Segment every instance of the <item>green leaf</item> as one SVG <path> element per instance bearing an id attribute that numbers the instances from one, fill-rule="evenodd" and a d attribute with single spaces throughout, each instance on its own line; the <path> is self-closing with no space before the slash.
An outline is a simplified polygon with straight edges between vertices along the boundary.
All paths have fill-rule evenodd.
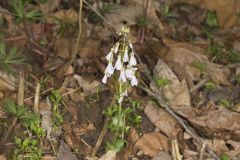
<path id="1" fill-rule="evenodd" d="M 13 101 L 9 100 L 8 99 L 5 103 L 5 108 L 6 112 L 10 113 L 14 115 L 17 115 L 17 107 Z"/>
<path id="2" fill-rule="evenodd" d="M 39 124 L 41 121 L 40 117 L 36 114 L 34 113 L 27 113 L 23 115 L 20 117 L 20 118 L 23 124 L 23 126 L 27 127 L 31 125 L 31 123 Z"/>
<path id="3" fill-rule="evenodd" d="M 222 154 L 220 158 L 222 159 L 220 160 L 229 160 L 228 156 L 226 155 L 228 154 L 223 153 L 225 154 Z"/>
<path id="4" fill-rule="evenodd" d="M 117 152 L 123 149 L 124 146 L 126 141 L 122 139 L 117 139 L 116 141 L 108 145 L 109 149 Z"/>
<path id="5" fill-rule="evenodd" d="M 210 27 L 215 28 L 213 27 L 218 27 L 218 20 L 217 16 L 215 12 L 209 11 L 207 14 L 206 24 Z"/>

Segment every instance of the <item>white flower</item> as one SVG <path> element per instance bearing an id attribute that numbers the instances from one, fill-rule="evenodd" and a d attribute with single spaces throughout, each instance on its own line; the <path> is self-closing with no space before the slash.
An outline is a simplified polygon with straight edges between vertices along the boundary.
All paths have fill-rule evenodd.
<path id="1" fill-rule="evenodd" d="M 121 56 L 119 54 L 118 57 L 114 67 L 115 68 L 118 70 L 121 70 L 122 68 Z"/>
<path id="2" fill-rule="evenodd" d="M 118 103 L 121 104 L 123 100 L 123 96 L 120 96 L 119 100 L 118 98 Z"/>
<path id="3" fill-rule="evenodd" d="M 133 48 L 133 46 L 131 42 L 129 42 L 129 46 L 132 50 Z"/>
<path id="4" fill-rule="evenodd" d="M 109 76 L 113 74 L 114 73 L 114 69 L 112 65 L 112 63 L 108 63 L 107 68 L 106 66 L 105 74 L 109 74 Z"/>
<path id="5" fill-rule="evenodd" d="M 111 59 L 113 55 L 112 50 L 111 50 L 105 58 L 109 61 L 111 60 L 109 59 Z"/>
<path id="6" fill-rule="evenodd" d="M 134 86 L 138 84 L 138 82 L 136 76 L 132 76 L 131 81 L 131 85 Z"/>
<path id="7" fill-rule="evenodd" d="M 114 48 L 114 53 L 117 53 L 118 51 L 119 46 L 119 42 L 117 42 L 115 47 Z"/>
<path id="8" fill-rule="evenodd" d="M 136 59 L 135 58 L 134 53 L 132 51 L 129 63 L 129 65 L 135 66 L 137 63 Z"/>
<path id="9" fill-rule="evenodd" d="M 125 72 L 126 78 L 131 79 L 131 78 L 134 74 L 132 69 L 130 68 L 128 68 Z"/>
<path id="10" fill-rule="evenodd" d="M 105 74 L 102 80 L 102 83 L 106 84 L 107 80 L 107 75 Z"/>
<path id="11" fill-rule="evenodd" d="M 124 69 L 122 69 L 120 73 L 119 80 L 119 81 L 126 82 L 128 80 L 126 78 Z"/>
<path id="12" fill-rule="evenodd" d="M 128 47 L 126 47 L 125 50 L 123 58 L 123 62 L 128 62 L 129 59 L 128 54 Z"/>

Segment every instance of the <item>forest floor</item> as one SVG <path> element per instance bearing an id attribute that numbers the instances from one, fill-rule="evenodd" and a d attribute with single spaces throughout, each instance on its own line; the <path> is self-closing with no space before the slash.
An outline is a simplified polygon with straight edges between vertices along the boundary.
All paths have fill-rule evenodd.
<path id="1" fill-rule="evenodd" d="M 48 160 L 52 159 L 67 160 L 210 160 L 240 160 L 240 22 L 240 0 L 234 0 L 134 0 L 27 0 L 1 0 L 0 6 L 0 160 Z M 122 68 L 118 69 L 118 56 L 122 62 Z M 128 78 L 127 70 L 133 72 Z M 125 54 L 130 57 L 124 62 Z M 109 69 L 110 64 L 115 68 Z M 111 78 L 111 71 L 115 72 Z M 106 84 L 104 78 L 108 78 Z"/>

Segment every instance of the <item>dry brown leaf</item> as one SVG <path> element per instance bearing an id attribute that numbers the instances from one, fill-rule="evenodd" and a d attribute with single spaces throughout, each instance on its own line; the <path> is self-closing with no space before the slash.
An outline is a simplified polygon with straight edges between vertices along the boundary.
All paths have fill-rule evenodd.
<path id="1" fill-rule="evenodd" d="M 72 65 L 68 63 L 63 64 L 58 70 L 57 69 L 56 76 L 59 78 L 65 76 L 70 75 L 74 73 L 74 70 Z"/>
<path id="2" fill-rule="evenodd" d="M 184 80 L 181 82 L 179 81 L 177 77 L 169 67 L 160 59 L 159 59 L 157 64 L 155 67 L 155 76 L 160 78 L 167 79 L 170 83 L 165 86 L 158 89 L 152 84 L 156 83 L 152 81 L 150 86 L 152 90 L 156 92 L 156 93 L 161 92 L 168 101 L 171 107 L 179 114 L 185 117 L 190 117 L 188 116 L 194 115 L 194 110 L 191 106 L 190 94 L 189 93 L 187 85 L 185 80 Z"/>
<path id="3" fill-rule="evenodd" d="M 74 43 L 73 39 L 65 38 L 58 38 L 54 43 L 54 53 L 61 58 L 66 59 L 70 57 L 73 50 L 74 44 Z"/>
<path id="4" fill-rule="evenodd" d="M 145 155 L 152 157 L 156 156 L 160 151 L 169 151 L 169 146 L 167 137 L 162 134 L 158 132 L 151 132 L 153 133 L 148 133 L 143 135 L 137 142 L 135 146 L 135 147 L 143 151 Z"/>
<path id="5" fill-rule="evenodd" d="M 208 145 L 208 147 L 215 151 L 219 156 L 221 153 L 226 153 L 224 152 L 228 151 L 228 147 L 226 145 L 225 141 L 220 139 L 216 139 L 210 140 L 206 139 L 205 138 L 204 143 Z"/>
<path id="6" fill-rule="evenodd" d="M 59 10 L 59 11 L 54 13 L 49 16 L 50 17 L 46 19 L 48 22 L 52 22 L 52 17 L 55 17 L 59 19 L 67 19 L 71 21 L 76 23 L 77 21 L 78 23 L 78 12 L 72 9 L 68 9 L 70 10 Z"/>
<path id="7" fill-rule="evenodd" d="M 85 134 L 90 131 L 92 131 L 96 129 L 93 123 L 89 123 L 87 124 L 82 124 L 79 126 L 75 126 L 73 127 L 73 131 L 74 135 L 81 135 Z"/>
<path id="8" fill-rule="evenodd" d="M 214 82 L 218 84 L 229 85 L 227 86 L 231 85 L 231 84 L 228 79 L 231 73 L 231 71 L 227 68 L 220 65 L 208 62 L 207 64 L 206 62 L 206 71 Z"/>
<path id="9" fill-rule="evenodd" d="M 99 91 L 99 87 L 101 86 L 101 83 L 100 82 L 95 80 L 91 81 L 91 82 L 84 79 L 83 77 L 76 74 L 72 77 L 77 80 L 79 86 L 83 88 L 84 93 L 95 93 L 98 89 Z"/>
<path id="10" fill-rule="evenodd" d="M 240 142 L 237 142 L 232 140 L 228 140 L 226 143 L 227 145 L 231 145 L 231 149 L 227 152 L 225 153 L 228 155 L 229 159 L 232 159 L 238 157 L 239 160 L 240 158 Z"/>
<path id="11" fill-rule="evenodd" d="M 174 70 L 179 74 L 177 75 L 185 75 L 182 77 L 184 77 L 193 81 L 194 80 L 199 80 L 200 76 L 200 70 L 195 68 L 194 70 L 193 65 L 195 63 L 201 63 L 206 66 L 204 71 L 211 77 L 213 81 L 217 83 L 217 84 L 230 85 L 228 78 L 230 74 L 230 70 L 227 68 L 220 65 L 216 64 L 210 62 L 205 54 L 203 49 L 195 45 L 186 43 L 182 43 L 165 41 L 165 44 L 169 47 L 169 51 L 168 52 L 164 58 L 167 62 L 174 65 L 175 66 L 179 65 L 181 68 L 177 70 L 178 69 Z M 180 73 L 183 72 L 185 73 Z"/>
<path id="12" fill-rule="evenodd" d="M 100 54 L 97 53 L 99 53 L 98 49 L 100 45 L 101 41 L 99 40 L 93 39 L 89 39 L 84 43 L 83 47 L 80 48 L 79 55 L 82 58 L 86 58 L 90 59 L 97 58 L 95 57 Z"/>
<path id="13" fill-rule="evenodd" d="M 214 132 L 220 131 L 225 129 L 226 130 L 233 131 L 237 134 L 240 130 L 240 114 L 235 112 L 233 112 L 225 108 L 221 107 L 220 107 L 217 109 L 210 110 L 206 113 L 205 113 L 201 116 L 189 117 L 189 121 L 191 121 L 191 122 L 206 128 Z M 240 134 L 238 134 L 239 135 L 240 137 Z"/>
<path id="14" fill-rule="evenodd" d="M 16 78 L 11 75 L 4 72 L 0 70 L 0 91 L 15 91 L 17 87 L 17 82 Z"/>
<path id="15" fill-rule="evenodd" d="M 143 5 L 141 2 L 142 1 L 137 1 L 133 2 L 133 1 L 128 4 L 129 5 L 122 6 L 122 5 L 117 7 L 117 8 L 113 13 L 106 15 L 106 17 L 113 26 L 118 30 L 120 30 L 123 25 L 131 26 L 136 24 L 136 18 L 143 15 L 142 11 L 144 6 Z M 154 1 L 151 1 L 151 5 L 149 7 L 149 14 L 148 12 L 149 17 L 151 17 L 153 22 L 159 21 L 158 20 L 158 19 L 155 12 L 159 7 L 159 3 Z M 124 25 L 123 22 L 126 22 Z"/>
<path id="16" fill-rule="evenodd" d="M 3 154 L 1 155 L 0 156 L 0 160 L 7 160 L 6 156 Z"/>
<path id="17" fill-rule="evenodd" d="M 220 27 L 227 28 L 233 27 L 233 26 L 239 22 L 237 15 L 239 13 L 240 9 L 240 2 L 237 0 L 198 0 L 175 0 L 174 3 L 179 3 L 186 2 L 190 4 L 198 6 L 203 8 L 207 8 L 209 10 L 216 11 L 216 13 L 218 17 Z"/>
<path id="18" fill-rule="evenodd" d="M 153 124 L 158 128 L 165 134 L 169 137 L 172 138 L 177 138 L 178 133 L 181 131 L 181 130 L 178 124 L 174 118 L 161 108 L 158 107 L 155 103 L 150 101 L 150 102 L 147 103 L 147 106 L 146 106 L 144 111 L 146 115 Z"/>
<path id="19" fill-rule="evenodd" d="M 51 13 L 59 6 L 60 0 L 55 0 L 51 1 L 46 1 L 46 3 L 42 4 L 39 5 L 40 9 L 40 11 L 44 14 L 50 14 Z"/>
<path id="20" fill-rule="evenodd" d="M 155 156 L 152 160 L 172 160 L 171 155 L 170 157 L 169 153 L 165 152 L 161 152 Z"/>
<path id="21" fill-rule="evenodd" d="M 78 160 L 75 154 L 74 155 L 70 148 L 66 143 L 63 142 L 65 141 L 61 141 L 61 144 L 59 150 L 57 154 L 57 159 L 66 160 Z"/>
<path id="22" fill-rule="evenodd" d="M 43 102 L 39 104 L 40 108 L 39 106 L 40 110 L 40 113 L 42 117 L 41 126 L 47 133 L 47 138 L 50 139 L 51 139 L 52 125 L 52 121 L 51 106 L 50 104 L 44 103 Z"/>
<path id="23" fill-rule="evenodd" d="M 106 152 L 108 153 L 106 153 L 100 158 L 97 160 L 115 160 L 116 158 L 116 151 L 110 150 L 108 151 Z"/>

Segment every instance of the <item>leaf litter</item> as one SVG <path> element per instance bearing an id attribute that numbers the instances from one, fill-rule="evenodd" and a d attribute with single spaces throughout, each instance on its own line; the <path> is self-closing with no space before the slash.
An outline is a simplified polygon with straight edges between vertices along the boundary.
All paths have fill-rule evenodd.
<path id="1" fill-rule="evenodd" d="M 17 46 L 28 59 L 29 66 L 11 66 L 16 73 L 14 75 L 6 73 L 1 65 L 7 60 L 0 58 L 0 98 L 1 102 L 0 117 L 1 122 L 0 135 L 6 134 L 6 128 L 13 120 L 10 115 L 4 112 L 4 100 L 10 98 L 16 101 L 18 86 L 18 72 L 24 71 L 26 88 L 24 95 L 29 98 L 24 102 L 30 112 L 33 105 L 32 98 L 35 94 L 36 83 L 40 83 L 42 88 L 40 92 L 39 103 L 41 122 L 40 126 L 45 130 L 47 140 L 43 139 L 38 145 L 44 152 L 42 159 L 57 157 L 59 159 L 97 159 L 101 160 L 140 159 L 167 160 L 172 158 L 177 160 L 184 159 L 212 159 L 216 154 L 215 159 L 231 159 L 236 160 L 240 158 L 240 101 L 239 97 L 240 71 L 239 61 L 240 45 L 238 32 L 240 4 L 238 0 L 215 1 L 211 0 L 206 1 L 192 0 L 170 1 L 166 0 L 156 1 L 105 1 L 95 2 L 83 0 L 83 13 L 80 17 L 79 10 L 81 6 L 78 1 L 73 0 L 66 2 L 57 0 L 42 2 L 26 3 L 23 13 L 27 15 L 32 10 L 36 11 L 40 10 L 44 20 L 38 20 L 17 22 L 18 17 L 7 2 L 0 2 L 0 22 L 1 28 L 0 43 L 6 43 L 9 48 Z M 121 152 L 106 149 L 108 139 L 112 138 L 111 132 L 107 132 L 96 155 L 92 155 L 102 131 L 106 115 L 102 114 L 110 103 L 115 89 L 114 80 L 110 80 L 107 88 L 102 87 L 101 80 L 106 63 L 104 56 L 117 39 L 114 31 L 120 29 L 122 25 L 130 27 L 131 31 L 129 37 L 138 56 L 139 65 L 137 75 L 141 82 L 138 89 L 130 88 L 128 92 L 132 97 L 142 100 L 140 107 L 141 111 L 142 123 L 138 127 L 130 129 L 125 147 Z M 46 101 L 51 95 L 49 88 L 59 89 L 64 103 L 51 106 Z M 9 138 L 5 150 L 0 150 L 0 159 L 9 159 L 17 145 L 14 139 Z M 24 132 L 24 127 L 18 121 L 11 131 L 13 136 L 24 138 L 33 136 L 28 133 Z M 75 48 L 80 18 L 82 23 L 79 47 L 73 63 L 69 63 Z M 52 83 L 48 83 L 46 75 L 50 75 L 54 78 Z M 173 116 L 164 106 L 165 103 L 177 116 Z M 161 97 L 162 103 L 155 97 Z M 28 129 L 34 129 L 33 123 Z M 202 145 L 196 137 L 200 137 Z M 103 18 L 96 15 L 102 14 Z M 190 128 L 191 134 L 186 128 Z M 192 136 L 192 132 L 198 136 Z"/>

